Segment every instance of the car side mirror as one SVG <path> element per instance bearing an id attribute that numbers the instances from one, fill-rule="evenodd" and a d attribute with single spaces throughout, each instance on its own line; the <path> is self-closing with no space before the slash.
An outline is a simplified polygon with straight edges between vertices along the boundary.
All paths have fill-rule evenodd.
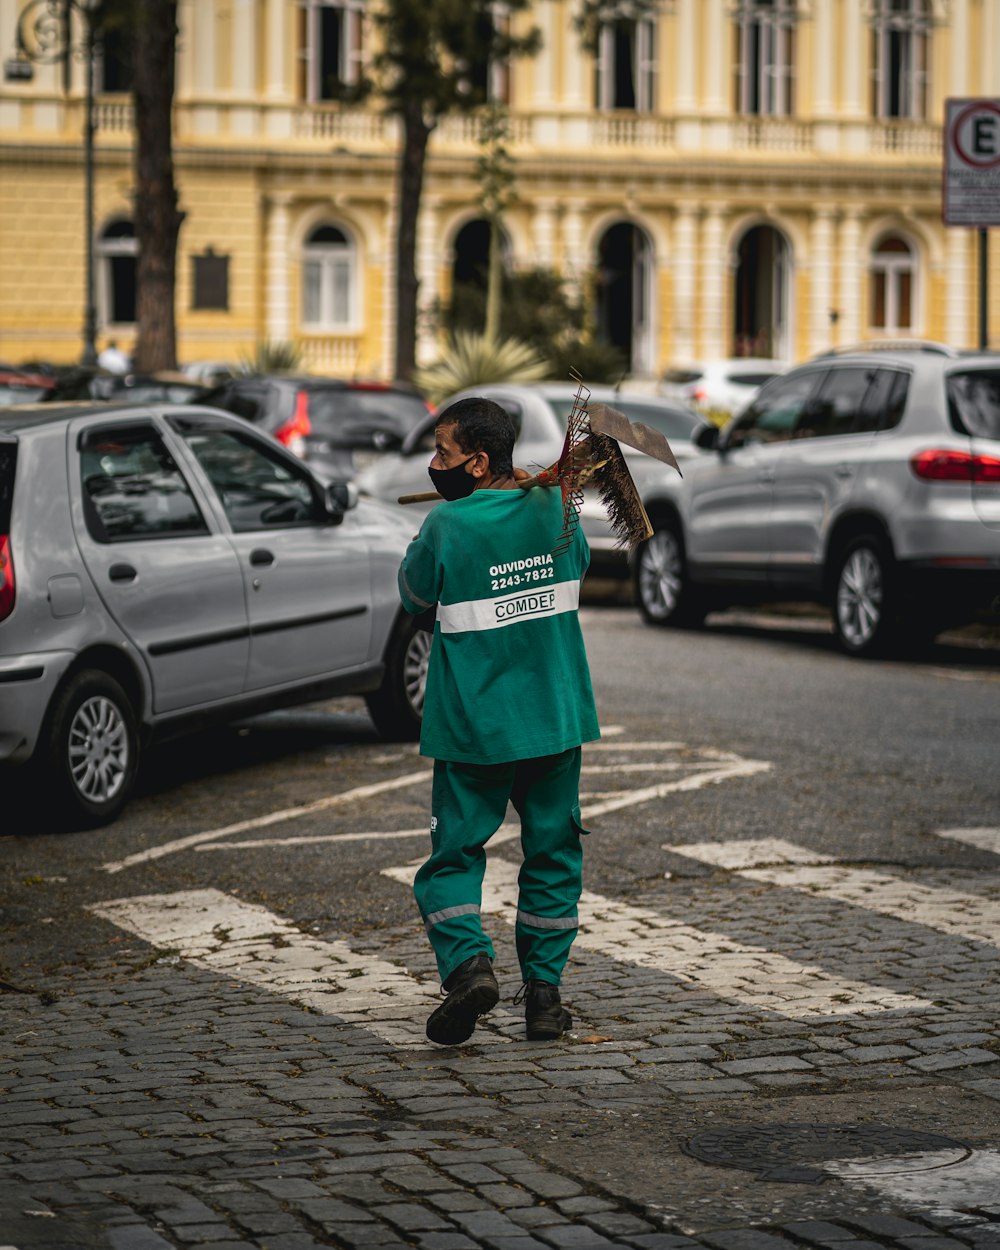
<path id="1" fill-rule="evenodd" d="M 711 425 L 706 425 L 697 430 L 694 436 L 693 441 L 696 446 L 703 450 L 709 451 L 719 449 L 720 445 L 720 432 L 717 426 Z"/>
<path id="2" fill-rule="evenodd" d="M 324 491 L 327 514 L 330 521 L 335 524 L 342 522 L 347 511 L 357 507 L 360 498 L 358 489 L 353 481 L 342 482 L 338 481 L 327 485 Z"/>

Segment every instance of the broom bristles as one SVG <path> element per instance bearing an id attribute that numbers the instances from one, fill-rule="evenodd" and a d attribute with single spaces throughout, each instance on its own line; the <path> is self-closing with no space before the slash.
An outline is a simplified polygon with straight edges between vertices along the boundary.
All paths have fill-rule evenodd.
<path id="1" fill-rule="evenodd" d="M 593 480 L 607 515 L 618 549 L 626 548 L 630 550 L 653 535 L 653 530 L 618 443 L 608 436 L 592 433 L 590 437 L 591 453 L 594 465 Z"/>

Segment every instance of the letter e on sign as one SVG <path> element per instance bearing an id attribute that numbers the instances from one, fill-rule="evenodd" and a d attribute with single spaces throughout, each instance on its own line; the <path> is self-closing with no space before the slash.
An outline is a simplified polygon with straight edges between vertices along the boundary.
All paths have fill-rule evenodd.
<path id="1" fill-rule="evenodd" d="M 978 99 L 952 98 L 945 102 L 944 162 L 943 179 L 943 218 L 946 225 L 982 228 L 1000 225 L 1000 99 Z"/>

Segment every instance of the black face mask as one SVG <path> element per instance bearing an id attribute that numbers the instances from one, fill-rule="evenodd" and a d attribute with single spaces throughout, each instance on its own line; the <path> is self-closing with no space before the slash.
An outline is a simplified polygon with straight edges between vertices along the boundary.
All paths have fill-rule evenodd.
<path id="1" fill-rule="evenodd" d="M 476 487 L 477 479 L 471 474 L 465 472 L 465 466 L 479 453 L 474 453 L 464 461 L 449 469 L 428 468 L 428 473 L 434 487 L 445 500 L 456 500 L 469 496 Z"/>

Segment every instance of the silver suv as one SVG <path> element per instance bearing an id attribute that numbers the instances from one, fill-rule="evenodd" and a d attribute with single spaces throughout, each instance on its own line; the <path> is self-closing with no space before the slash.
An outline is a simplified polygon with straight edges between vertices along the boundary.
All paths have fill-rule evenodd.
<path id="1" fill-rule="evenodd" d="M 117 816 L 134 784 L 141 744 L 212 718 L 224 719 L 337 694 L 363 694 L 378 730 L 390 737 L 415 738 L 419 730 L 429 638 L 400 610 L 395 577 L 414 522 L 374 502 L 359 502 L 353 486 L 322 487 L 298 458 L 239 418 L 208 409 L 49 404 L 0 411 L 0 768 L 31 763 L 39 772 L 38 794 L 51 795 L 76 824 L 102 824 Z"/>
<path id="2" fill-rule="evenodd" d="M 685 461 L 683 481 L 649 461 L 634 470 L 655 534 L 637 552 L 632 568 L 637 601 L 644 619 L 656 625 L 699 625 L 710 609 L 741 602 L 799 598 L 830 604 L 838 642 L 852 655 L 877 654 L 902 641 L 925 641 L 946 626 L 972 620 L 978 611 L 1000 609 L 1000 356 L 927 349 L 892 349 L 819 357 L 771 381 L 720 433 L 712 428 L 694 437 L 703 453 Z"/>

